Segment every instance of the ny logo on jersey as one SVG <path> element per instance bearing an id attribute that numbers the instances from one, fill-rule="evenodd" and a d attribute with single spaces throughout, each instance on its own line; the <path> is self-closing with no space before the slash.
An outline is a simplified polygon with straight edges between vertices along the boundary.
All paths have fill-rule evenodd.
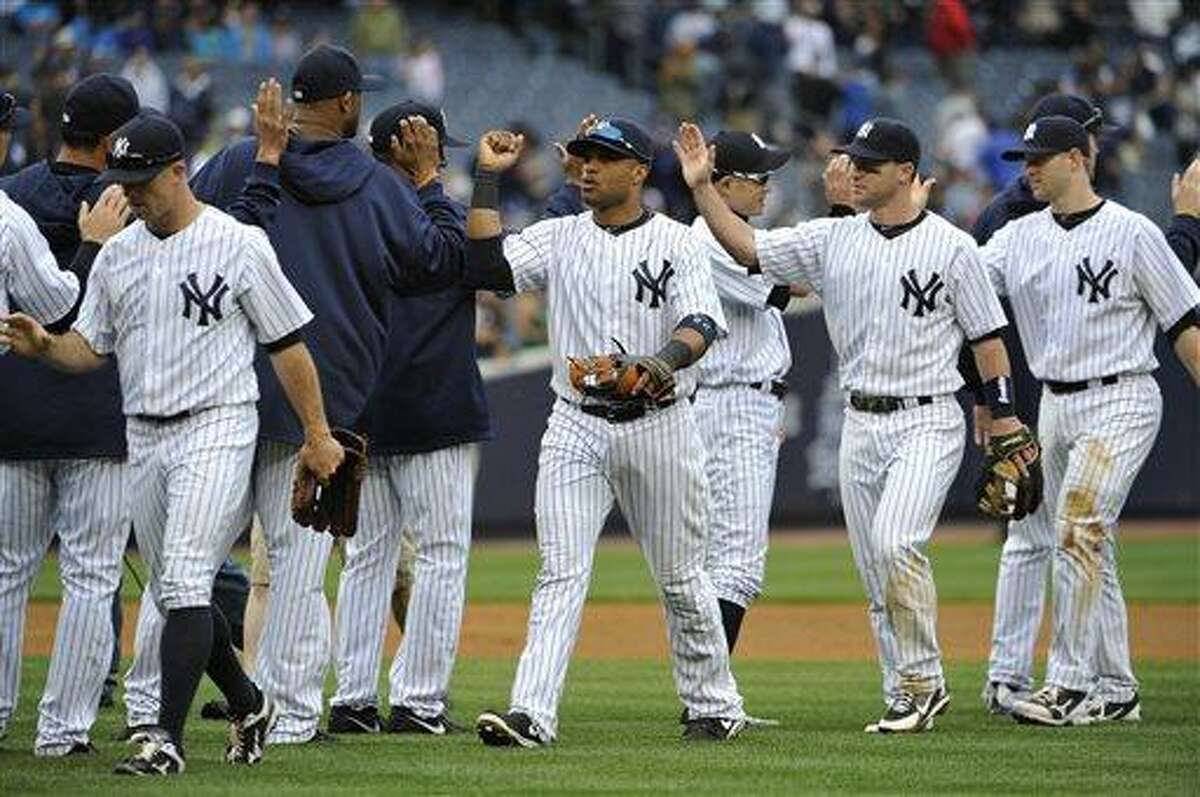
<path id="1" fill-rule="evenodd" d="M 1089 290 L 1087 302 L 1093 304 L 1097 303 L 1102 299 L 1110 299 L 1109 291 L 1112 280 L 1118 272 L 1112 261 L 1108 260 L 1098 273 L 1093 271 L 1088 257 L 1084 257 L 1082 263 L 1076 266 L 1078 280 L 1077 295 L 1084 296 L 1085 289 Z"/>
<path id="2" fill-rule="evenodd" d="M 644 260 L 640 262 L 637 268 L 632 271 L 637 287 L 636 302 L 645 302 L 648 295 L 648 306 L 653 309 L 659 308 L 661 302 L 666 301 L 666 284 L 674 273 L 674 269 L 668 261 L 664 259 L 662 267 L 657 277 L 652 276 L 649 269 L 648 261 Z"/>
<path id="3" fill-rule="evenodd" d="M 918 318 L 923 317 L 926 311 L 932 312 L 935 308 L 936 298 L 945 285 L 942 279 L 935 271 L 923 286 L 920 281 L 915 269 L 910 269 L 907 274 L 901 277 L 901 282 L 904 292 L 901 303 L 902 309 L 910 310 L 910 299 L 913 303 L 913 315 Z"/>
<path id="4" fill-rule="evenodd" d="M 223 316 L 221 305 L 223 299 L 230 289 L 221 274 L 216 274 L 211 285 L 206 291 L 201 289 L 197 275 L 193 271 L 179 285 L 184 297 L 183 317 L 190 320 L 193 305 L 197 308 L 198 312 L 197 324 L 202 327 L 208 326 L 210 316 L 217 321 L 222 320 Z"/>

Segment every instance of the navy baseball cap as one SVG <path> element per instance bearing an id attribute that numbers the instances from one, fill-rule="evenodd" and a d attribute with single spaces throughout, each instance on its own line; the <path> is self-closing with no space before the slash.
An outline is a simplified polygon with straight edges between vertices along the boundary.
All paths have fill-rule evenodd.
<path id="1" fill-rule="evenodd" d="M 914 132 L 909 127 L 899 120 L 879 116 L 862 124 L 850 143 L 833 148 L 833 152 L 846 154 L 855 159 L 884 162 L 893 161 L 902 163 L 907 162 L 917 166 L 920 160 L 920 144 Z"/>
<path id="2" fill-rule="evenodd" d="M 0 129 L 8 130 L 23 126 L 28 120 L 28 112 L 17 105 L 17 100 L 11 93 L 0 93 Z"/>
<path id="3" fill-rule="evenodd" d="M 169 118 L 157 112 L 143 112 L 113 132 L 111 146 L 107 156 L 107 168 L 99 178 L 108 182 L 137 184 L 148 181 L 168 166 L 184 157 L 184 141 L 181 131 Z"/>
<path id="4" fill-rule="evenodd" d="M 384 79 L 377 75 L 363 75 L 355 55 L 343 48 L 322 43 L 311 49 L 301 57 L 292 76 L 291 95 L 293 100 L 300 103 L 310 103 L 340 96 L 347 92 L 362 92 L 378 90 L 383 87 Z"/>
<path id="5" fill-rule="evenodd" d="M 1090 132 L 1096 134 L 1110 127 L 1104 123 L 1102 111 L 1086 99 L 1075 95 L 1055 93 L 1044 96 L 1038 100 L 1029 115 L 1029 122 L 1052 116 L 1059 116 L 1073 119 Z"/>
<path id="6" fill-rule="evenodd" d="M 371 124 L 368 139 L 373 150 L 379 153 L 387 153 L 390 148 L 390 139 L 392 135 L 399 135 L 399 123 L 410 116 L 422 116 L 437 132 L 440 145 L 444 147 L 463 147 L 468 146 L 467 142 L 448 135 L 444 109 L 414 100 L 406 100 L 387 108 L 374 117 Z"/>
<path id="7" fill-rule="evenodd" d="M 70 90 L 65 98 L 60 124 L 61 130 L 102 136 L 108 135 L 136 116 L 139 110 L 138 97 L 131 83 L 123 77 L 104 73 L 98 73 L 83 79 Z"/>
<path id="8" fill-rule="evenodd" d="M 1064 116 L 1050 116 L 1034 120 L 1026 129 L 1020 147 L 1007 150 L 1002 153 L 1002 159 L 1011 161 L 1058 154 L 1077 149 L 1085 156 L 1090 152 L 1088 132 L 1077 120 Z"/>
<path id="9" fill-rule="evenodd" d="M 733 175 L 753 177 L 762 177 L 780 168 L 792 157 L 788 151 L 770 145 L 756 134 L 752 133 L 722 131 L 716 135 L 712 142 L 715 147 L 715 172 L 720 175 Z"/>
<path id="10" fill-rule="evenodd" d="M 569 141 L 565 148 L 569 154 L 581 157 L 596 149 L 601 149 L 628 158 L 633 158 L 642 163 L 648 163 L 652 160 L 654 148 L 652 138 L 641 127 L 631 120 L 617 117 L 602 119 L 584 135 Z"/>

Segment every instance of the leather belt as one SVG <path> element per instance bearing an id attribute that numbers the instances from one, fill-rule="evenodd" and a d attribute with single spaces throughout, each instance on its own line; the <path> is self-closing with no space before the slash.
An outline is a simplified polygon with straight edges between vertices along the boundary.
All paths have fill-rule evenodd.
<path id="1" fill-rule="evenodd" d="M 761 382 L 748 384 L 750 387 L 761 392 L 768 393 L 777 398 L 781 399 L 788 393 L 788 385 L 785 381 L 779 380 L 767 380 Z"/>
<path id="2" fill-rule="evenodd" d="M 663 409 L 673 404 L 674 400 L 654 404 L 638 401 L 634 402 L 579 404 L 575 405 L 584 413 L 604 420 L 611 424 L 624 423 L 640 419 L 650 412 Z"/>
<path id="3" fill-rule="evenodd" d="M 169 423 L 185 419 L 199 412 L 197 409 L 189 409 L 167 416 L 143 414 L 135 414 L 133 417 L 140 421 L 158 424 Z"/>
<path id="4" fill-rule="evenodd" d="M 873 413 L 889 413 L 903 409 L 932 404 L 935 398 L 931 396 L 907 397 L 877 396 L 854 392 L 850 393 L 850 403 L 853 408 L 859 411 Z"/>
<path id="5" fill-rule="evenodd" d="M 1077 393 L 1095 387 L 1105 386 L 1117 384 L 1120 380 L 1118 375 L 1110 375 L 1098 379 L 1086 380 L 1074 382 L 1065 382 L 1047 381 L 1043 384 L 1055 395 Z"/>

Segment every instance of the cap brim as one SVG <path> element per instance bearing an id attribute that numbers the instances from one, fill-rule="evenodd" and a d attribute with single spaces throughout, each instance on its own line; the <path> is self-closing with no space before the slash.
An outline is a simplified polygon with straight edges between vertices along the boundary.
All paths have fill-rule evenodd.
<path id="1" fill-rule="evenodd" d="M 772 172 L 782 167 L 791 159 L 791 153 L 785 150 L 772 148 L 768 150 L 764 157 L 765 171 Z"/>
<path id="2" fill-rule="evenodd" d="M 1029 157 L 1035 157 L 1059 154 L 1062 150 L 1032 147 L 1028 148 L 1022 147 L 1014 149 L 1006 150 L 1001 153 L 1002 160 L 1011 161 L 1018 161 L 1027 159 Z"/>
<path id="3" fill-rule="evenodd" d="M 144 167 L 136 169 L 107 169 L 100 174 L 98 179 L 105 182 L 123 184 L 136 184 L 146 182 L 152 179 L 171 164 L 164 164 Z"/>
<path id="4" fill-rule="evenodd" d="M 590 151 L 601 150 L 626 158 L 646 162 L 646 159 L 625 148 L 604 140 L 595 138 L 582 138 L 573 140 L 567 143 L 566 148 L 568 154 L 584 158 Z"/>
<path id="5" fill-rule="evenodd" d="M 832 148 L 833 152 L 847 155 L 853 158 L 864 160 L 883 162 L 894 160 L 894 158 L 887 154 L 874 149 L 867 145 L 860 139 L 856 139 L 849 144 Z"/>
<path id="6" fill-rule="evenodd" d="M 387 86 L 387 81 L 384 76 L 376 74 L 363 74 L 360 79 L 358 89 L 361 92 L 371 92 L 381 90 Z"/>

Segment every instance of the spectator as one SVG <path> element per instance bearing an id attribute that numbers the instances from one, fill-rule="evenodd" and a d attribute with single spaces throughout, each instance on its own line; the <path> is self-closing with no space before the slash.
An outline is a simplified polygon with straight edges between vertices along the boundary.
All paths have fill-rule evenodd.
<path id="1" fill-rule="evenodd" d="M 697 98 L 699 83 L 699 74 L 695 46 L 687 43 L 680 43 L 669 49 L 659 65 L 658 80 L 658 93 L 661 110 L 674 121 L 696 119 L 699 108 Z"/>
<path id="2" fill-rule="evenodd" d="M 930 14 L 927 43 L 936 60 L 944 78 L 953 85 L 968 85 L 972 76 L 972 59 L 977 44 L 976 35 L 963 0 L 935 0 Z"/>
<path id="3" fill-rule="evenodd" d="M 299 58 L 303 50 L 303 42 L 300 35 L 296 30 L 289 14 L 279 11 L 271 23 L 271 57 L 274 64 L 290 68 Z"/>
<path id="4" fill-rule="evenodd" d="M 133 53 L 120 74 L 131 82 L 138 96 L 140 106 L 166 113 L 170 102 L 170 89 L 166 76 L 146 47 L 139 47 Z"/>
<path id="5" fill-rule="evenodd" d="M 184 59 L 181 70 L 171 87 L 169 115 L 182 131 L 185 142 L 185 152 L 195 152 L 207 136 L 213 111 L 212 80 L 203 62 L 193 56 L 189 56 Z"/>
<path id="6" fill-rule="evenodd" d="M 253 2 L 245 2 L 240 8 L 231 5 L 227 11 L 225 28 L 229 33 L 239 63 L 254 66 L 268 63 L 272 56 L 272 42 L 270 33 L 261 19 L 259 5 Z"/>
<path id="7" fill-rule="evenodd" d="M 441 106 L 445 88 L 445 79 L 441 57 L 433 42 L 427 39 L 421 39 L 416 41 L 410 54 L 405 62 L 403 71 L 405 84 L 411 97 L 436 106 Z"/>
<path id="8" fill-rule="evenodd" d="M 402 10 L 389 0 L 368 0 L 355 13 L 350 25 L 350 37 L 352 48 L 365 65 L 367 71 L 382 73 L 392 72 L 392 61 L 398 55 L 408 51 L 408 25 Z"/>
<path id="9" fill-rule="evenodd" d="M 959 89 L 948 95 L 939 102 L 934 114 L 937 133 L 935 151 L 938 158 L 949 165 L 958 173 L 966 174 L 974 178 L 979 176 L 979 155 L 988 137 L 987 127 L 979 113 L 975 99 L 970 92 Z"/>
<path id="10" fill-rule="evenodd" d="M 821 8 L 818 0 L 795 0 L 792 14 L 784 24 L 784 33 L 788 42 L 787 65 L 791 76 L 793 100 L 797 115 L 797 128 L 805 138 L 810 138 L 815 130 L 826 126 L 831 108 L 840 93 L 834 79 L 838 69 L 832 29 L 821 17 Z"/>

